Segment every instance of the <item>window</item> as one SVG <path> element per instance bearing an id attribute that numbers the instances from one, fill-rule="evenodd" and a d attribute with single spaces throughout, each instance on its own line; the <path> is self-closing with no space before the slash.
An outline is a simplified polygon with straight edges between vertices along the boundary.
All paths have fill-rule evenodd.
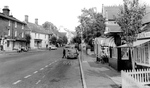
<path id="1" fill-rule="evenodd" d="M 10 29 L 8 29 L 8 36 L 10 36 Z"/>
<path id="2" fill-rule="evenodd" d="M 17 31 L 15 31 L 15 38 L 17 35 Z"/>
<path id="3" fill-rule="evenodd" d="M 15 28 L 17 28 L 17 22 L 15 22 Z"/>
<path id="4" fill-rule="evenodd" d="M 22 26 L 22 29 L 24 29 L 24 23 Z"/>
<path id="5" fill-rule="evenodd" d="M 22 33 L 22 39 L 24 37 L 24 33 Z"/>
<path id="6" fill-rule="evenodd" d="M 9 19 L 8 25 L 9 27 L 11 23 Z"/>
<path id="7" fill-rule="evenodd" d="M 36 32 L 35 34 L 35 39 L 36 37 Z"/>
<path id="8" fill-rule="evenodd" d="M 7 41 L 7 47 L 9 47 L 10 43 L 11 42 Z"/>
<path id="9" fill-rule="evenodd" d="M 146 43 L 145 46 L 145 63 L 148 64 L 149 64 L 149 58 L 148 47 L 148 43 Z"/>

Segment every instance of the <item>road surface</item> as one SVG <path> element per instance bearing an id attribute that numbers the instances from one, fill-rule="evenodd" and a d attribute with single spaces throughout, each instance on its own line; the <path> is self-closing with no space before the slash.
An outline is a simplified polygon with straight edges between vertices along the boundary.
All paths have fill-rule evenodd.
<path id="1" fill-rule="evenodd" d="M 23 53 L 8 55 L 0 57 L 0 83 L 1 87 L 10 88 L 82 88 L 81 81 L 81 79 L 79 67 L 79 63 L 77 59 L 73 60 L 62 59 L 62 49 L 59 48 L 58 50 L 46 51 L 31 52 Z"/>

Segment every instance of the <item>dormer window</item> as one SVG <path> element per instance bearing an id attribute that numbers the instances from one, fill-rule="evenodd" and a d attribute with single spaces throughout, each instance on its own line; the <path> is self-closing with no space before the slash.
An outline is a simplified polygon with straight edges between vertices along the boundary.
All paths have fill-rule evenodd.
<path id="1" fill-rule="evenodd" d="M 24 25 L 22 25 L 22 29 L 24 29 Z"/>
<path id="2" fill-rule="evenodd" d="M 11 24 L 10 19 L 8 22 L 8 26 L 12 25 Z"/>
<path id="3" fill-rule="evenodd" d="M 15 28 L 17 28 L 17 22 L 15 22 Z"/>
<path id="4" fill-rule="evenodd" d="M 15 37 L 17 37 L 17 31 L 15 31 Z"/>

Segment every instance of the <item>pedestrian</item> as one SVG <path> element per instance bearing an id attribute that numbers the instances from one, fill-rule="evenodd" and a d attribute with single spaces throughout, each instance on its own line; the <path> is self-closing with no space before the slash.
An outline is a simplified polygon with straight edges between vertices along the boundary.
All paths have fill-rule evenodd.
<path id="1" fill-rule="evenodd" d="M 48 44 L 46 44 L 46 49 L 48 49 Z"/>
<path id="2" fill-rule="evenodd" d="M 66 51 L 64 47 L 63 49 L 63 57 L 61 58 L 66 58 Z"/>

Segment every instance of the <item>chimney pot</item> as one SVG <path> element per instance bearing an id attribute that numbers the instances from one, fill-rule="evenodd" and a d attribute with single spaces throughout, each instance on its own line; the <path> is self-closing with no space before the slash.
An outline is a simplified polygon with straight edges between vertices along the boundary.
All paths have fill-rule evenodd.
<path id="1" fill-rule="evenodd" d="M 28 15 L 25 15 L 25 22 L 29 23 L 28 22 Z"/>
<path id="2" fill-rule="evenodd" d="M 3 14 L 7 15 L 8 17 L 9 15 L 9 11 L 10 11 L 8 6 L 4 6 L 3 10 Z"/>
<path id="3" fill-rule="evenodd" d="M 38 18 L 35 19 L 35 24 L 39 25 L 38 24 Z"/>

